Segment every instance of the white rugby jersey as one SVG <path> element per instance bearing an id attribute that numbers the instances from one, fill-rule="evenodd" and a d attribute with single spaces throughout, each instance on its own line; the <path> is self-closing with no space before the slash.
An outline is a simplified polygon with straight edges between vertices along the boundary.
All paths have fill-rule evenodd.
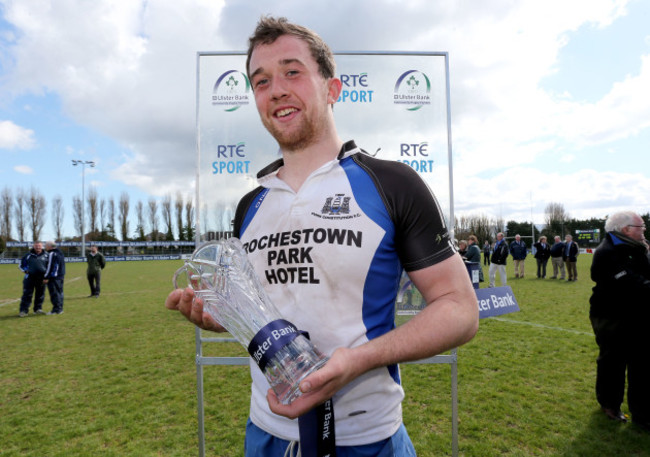
<path id="1" fill-rule="evenodd" d="M 259 187 L 245 196 L 239 203 L 235 220 L 235 235 L 240 238 L 257 273 L 281 315 L 301 330 L 308 332 L 316 347 L 329 356 L 339 347 L 355 347 L 394 329 L 394 307 L 402 269 L 413 271 L 432 265 L 449 257 L 455 253 L 435 197 L 415 171 L 405 164 L 373 158 L 359 149 L 351 140 L 344 145 L 338 157 L 312 173 L 297 193 L 276 176 L 283 161 L 277 160 L 258 174 Z M 334 396 L 336 445 L 344 446 L 369 444 L 387 438 L 396 432 L 402 421 L 401 404 L 404 394 L 400 381 L 399 367 L 395 365 L 370 371 L 346 386 Z M 274 415 L 267 406 L 266 395 L 269 385 L 256 363 L 251 362 L 252 390 L 250 417 L 257 426 L 278 437 L 297 441 L 299 437 L 297 421 Z"/>

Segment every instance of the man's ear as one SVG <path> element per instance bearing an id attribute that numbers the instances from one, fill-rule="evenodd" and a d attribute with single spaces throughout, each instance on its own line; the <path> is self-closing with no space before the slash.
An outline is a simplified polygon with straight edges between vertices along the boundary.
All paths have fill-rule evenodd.
<path id="1" fill-rule="evenodd" d="M 328 94 L 327 103 L 332 105 L 337 102 L 341 92 L 342 88 L 342 84 L 339 78 L 330 78 L 328 81 Z"/>

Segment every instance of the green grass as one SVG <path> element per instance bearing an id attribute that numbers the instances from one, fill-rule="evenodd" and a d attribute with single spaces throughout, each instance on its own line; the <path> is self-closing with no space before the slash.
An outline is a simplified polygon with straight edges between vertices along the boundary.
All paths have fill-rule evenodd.
<path id="1" fill-rule="evenodd" d="M 0 266 L 0 456 L 190 456 L 198 454 L 194 329 L 178 314 L 164 309 L 163 302 L 171 287 L 171 276 L 181 262 L 161 262 L 125 262 L 109 264 L 102 276 L 102 298 L 89 300 L 84 264 L 69 264 L 65 288 L 65 313 L 60 316 L 17 317 L 22 277 L 15 264 Z M 588 272 L 591 256 L 579 257 L 579 279 L 576 283 L 534 279 L 534 259 L 527 260 L 527 279 L 509 280 L 522 311 L 482 321 L 476 339 L 459 349 L 459 454 L 463 456 L 650 456 L 650 435 L 632 426 L 611 422 L 600 413 L 594 397 L 596 347 L 587 316 L 591 283 Z M 403 365 L 402 376 L 406 392 L 404 419 L 419 456 L 451 456 L 451 394 L 449 365 Z M 248 415 L 249 376 L 247 367 L 207 366 L 205 370 L 206 456 L 242 456 L 244 426 Z M 244 350 L 235 343 L 207 343 L 204 355 L 244 355 Z M 43 309 L 50 311 L 49 296 Z"/>

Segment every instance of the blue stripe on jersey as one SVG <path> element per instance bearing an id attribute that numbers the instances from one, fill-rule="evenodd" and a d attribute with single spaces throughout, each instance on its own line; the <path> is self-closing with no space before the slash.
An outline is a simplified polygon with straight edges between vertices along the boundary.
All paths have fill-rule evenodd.
<path id="1" fill-rule="evenodd" d="M 362 316 L 364 324 L 367 330 L 366 335 L 369 340 L 376 338 L 395 328 L 394 319 L 395 301 L 402 271 L 402 267 L 395 249 L 395 227 L 373 180 L 369 174 L 353 160 L 352 156 L 339 161 L 346 174 L 356 201 L 365 215 L 381 227 L 385 232 L 384 236 L 373 257 L 364 287 Z M 398 365 L 392 365 L 387 368 L 391 376 L 396 383 L 400 384 Z"/>
<path id="2" fill-rule="evenodd" d="M 247 228 L 250 223 L 254 217 L 262 202 L 268 193 L 270 189 L 265 187 L 252 201 L 248 209 L 247 210 L 240 229 L 239 238 L 241 239 Z"/>

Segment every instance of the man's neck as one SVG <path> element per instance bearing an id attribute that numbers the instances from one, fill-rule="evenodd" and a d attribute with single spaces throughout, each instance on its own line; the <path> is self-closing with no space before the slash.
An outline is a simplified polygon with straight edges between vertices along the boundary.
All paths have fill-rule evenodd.
<path id="1" fill-rule="evenodd" d="M 278 173 L 278 177 L 287 183 L 293 190 L 297 192 L 311 173 L 337 157 L 339 153 L 343 143 L 336 135 L 331 135 L 322 141 L 308 146 L 303 149 L 295 151 L 281 151 L 282 153 L 284 164 Z"/>

